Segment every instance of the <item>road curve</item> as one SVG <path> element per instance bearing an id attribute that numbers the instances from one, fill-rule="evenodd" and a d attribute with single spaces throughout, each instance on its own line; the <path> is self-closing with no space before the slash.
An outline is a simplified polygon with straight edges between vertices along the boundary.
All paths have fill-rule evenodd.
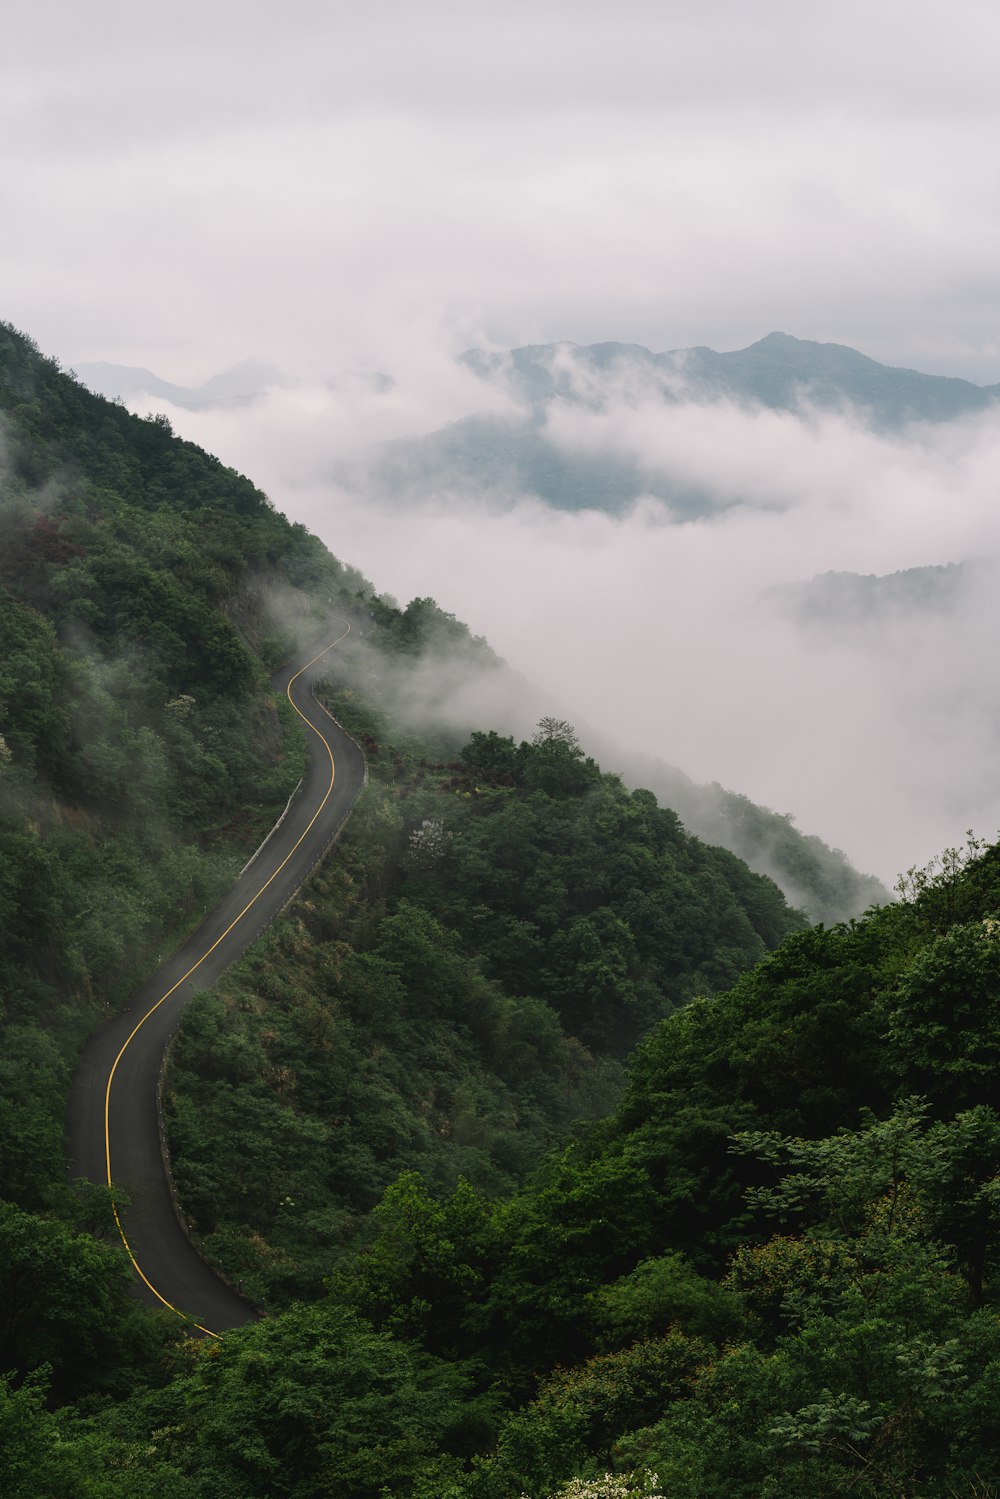
<path id="1" fill-rule="evenodd" d="M 274 678 L 275 690 L 284 691 L 306 727 L 308 763 L 302 786 L 282 820 L 231 889 L 186 942 L 133 997 L 126 1012 L 103 1025 L 88 1041 L 73 1078 L 68 1115 L 69 1174 L 125 1190 L 132 1205 L 118 1213 L 120 1233 L 138 1277 L 138 1295 L 154 1306 L 168 1306 L 199 1331 L 213 1336 L 257 1318 L 256 1310 L 213 1272 L 192 1246 L 177 1217 L 162 1152 L 157 1104 L 158 1079 L 167 1045 L 193 995 L 211 986 L 229 964 L 241 956 L 302 885 L 344 822 L 366 778 L 363 753 L 315 700 L 310 687 L 327 669 L 329 654 L 351 631 L 344 619 L 342 633 L 311 658 L 291 664 Z"/>

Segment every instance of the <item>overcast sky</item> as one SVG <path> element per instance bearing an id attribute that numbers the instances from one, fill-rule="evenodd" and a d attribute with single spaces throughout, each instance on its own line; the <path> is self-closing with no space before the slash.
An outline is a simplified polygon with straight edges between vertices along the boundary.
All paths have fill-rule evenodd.
<path id="1" fill-rule="evenodd" d="M 622 338 L 660 349 L 700 343 L 735 349 L 774 329 L 853 345 L 880 359 L 990 382 L 1000 380 L 1000 243 L 997 58 L 1000 54 L 1000 12 L 990 0 L 845 0 L 821 5 L 792 0 L 503 0 L 351 0 L 197 0 L 156 7 L 138 0 L 39 0 L 6 9 L 0 47 L 0 312 L 67 364 L 103 359 L 150 366 L 177 383 L 194 383 L 249 354 L 313 375 L 348 364 L 388 365 L 404 338 L 420 344 L 434 328 L 445 346 Z"/>

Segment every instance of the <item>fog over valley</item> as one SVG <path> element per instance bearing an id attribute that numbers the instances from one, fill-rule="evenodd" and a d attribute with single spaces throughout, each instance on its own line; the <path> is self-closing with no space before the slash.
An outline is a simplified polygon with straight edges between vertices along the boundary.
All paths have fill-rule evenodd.
<path id="1" fill-rule="evenodd" d="M 974 0 L 914 18 L 897 0 L 820 12 L 770 0 L 750 9 L 724 0 L 703 14 L 679 4 L 505 6 L 296 4 L 289 16 L 251 0 L 235 25 L 230 7 L 176 6 L 168 23 L 99 2 L 92 22 L 59 0 L 19 13 L 0 62 L 4 315 L 94 388 L 154 412 L 249 476 L 383 589 L 402 599 L 429 594 L 483 635 L 593 742 L 613 733 L 606 758 L 651 754 L 790 814 L 886 881 L 974 829 L 991 837 L 1000 822 L 994 780 L 996 717 L 989 664 L 1000 369 L 995 70 L 1000 21 Z M 822 585 L 821 609 L 790 593 L 831 572 L 873 578 L 967 562 L 947 601 L 924 574 L 877 588 L 878 607 L 851 585 Z"/>
<path id="2" fill-rule="evenodd" d="M 133 396 L 137 409 L 165 410 L 177 430 L 253 476 L 281 508 L 316 531 L 332 549 L 401 601 L 430 594 L 479 633 L 609 760 L 627 771 L 632 755 L 659 757 L 700 781 L 717 781 L 785 814 L 887 882 L 974 830 L 991 836 L 1000 822 L 995 772 L 999 705 L 989 659 L 995 627 L 996 486 L 1000 436 L 994 405 L 947 420 L 882 421 L 841 393 L 816 402 L 805 379 L 782 407 L 689 393 L 680 366 L 667 394 L 629 357 L 596 376 L 583 352 L 563 347 L 548 356 L 563 384 L 534 406 L 512 383 L 480 379 L 429 343 L 427 363 L 263 390 L 250 403 L 196 409 Z M 490 444 L 465 444 L 455 460 L 447 436 L 475 415 L 489 432 L 518 442 L 529 427 L 545 463 L 565 458 L 583 478 L 583 508 L 571 510 L 571 490 L 555 505 L 520 489 L 492 462 Z M 607 510 L 587 505 L 586 475 L 611 465 L 638 486 Z M 524 734 L 536 697 L 521 714 L 506 692 L 495 709 L 496 727 Z"/>

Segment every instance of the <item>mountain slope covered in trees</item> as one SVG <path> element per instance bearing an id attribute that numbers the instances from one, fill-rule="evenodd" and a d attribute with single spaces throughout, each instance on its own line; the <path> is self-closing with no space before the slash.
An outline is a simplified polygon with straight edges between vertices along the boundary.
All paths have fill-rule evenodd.
<path id="1" fill-rule="evenodd" d="M 364 1230 L 364 1215 L 401 1171 L 418 1167 L 437 1189 L 451 1188 L 460 1176 L 492 1197 L 509 1190 L 574 1121 L 606 1111 L 621 1089 L 623 1059 L 640 1034 L 692 995 L 722 989 L 799 923 L 771 882 L 753 874 L 729 853 L 693 841 L 648 792 L 631 793 L 582 756 L 566 726 L 548 723 L 529 744 L 479 732 L 451 765 L 429 763 L 426 756 L 376 741 L 351 692 L 332 698 L 333 709 L 370 747 L 374 785 L 344 836 L 336 861 L 312 883 L 309 898 L 186 1024 L 173 1056 L 169 1090 L 172 1148 L 181 1194 L 210 1255 L 265 1301 L 316 1290 L 342 1248 Z M 229 1165 L 234 1132 L 245 1144 L 238 1173 Z"/>
<path id="2" fill-rule="evenodd" d="M 0 1192 L 9 1203 L 6 1269 L 24 1290 L 23 1264 L 78 1260 L 102 1334 L 69 1302 L 50 1318 L 53 1291 L 43 1275 L 18 1301 L 21 1334 L 10 1333 L 4 1366 L 25 1373 L 47 1361 L 59 1399 L 116 1381 L 105 1366 L 142 1362 L 168 1333 L 144 1332 L 132 1354 L 123 1343 L 144 1320 L 124 1297 L 128 1277 L 113 1247 L 88 1246 L 80 1231 L 109 1224 L 102 1193 L 67 1192 L 62 1161 L 62 1119 L 69 1074 L 84 1038 L 200 915 L 255 846 L 298 779 L 302 743 L 267 687 L 267 674 L 334 604 L 376 640 L 355 665 L 366 681 L 378 659 L 445 663 L 454 675 L 497 668 L 492 652 L 426 599 L 399 610 L 277 512 L 249 482 L 174 435 L 163 419 L 140 420 L 84 390 L 12 328 L 0 335 L 0 499 L 4 545 L 0 553 L 0 990 L 4 1031 Z M 434 963 L 453 967 L 457 1007 L 474 1006 L 483 1034 L 469 1047 L 460 1016 L 445 1016 L 430 1069 L 449 1074 L 455 1134 L 441 1180 L 451 1182 L 473 1157 L 489 1163 L 476 1179 L 497 1189 L 511 1185 L 574 1118 L 602 1111 L 618 1093 L 626 1037 L 682 996 L 665 994 L 640 1018 L 629 1001 L 607 1022 L 603 1060 L 565 1027 L 546 996 L 507 992 L 429 911 L 421 919 Z M 391 1072 L 376 1081 L 355 1125 L 358 1160 L 340 1151 L 338 1169 L 363 1186 L 334 1205 L 341 1219 L 361 1219 L 395 1170 L 415 1160 L 410 1127 L 394 1136 L 395 1089 L 424 1016 L 417 1009 Z M 373 1043 L 365 997 L 382 984 L 388 1022 L 406 976 L 403 913 L 379 936 L 374 905 L 357 932 L 356 1024 L 366 1051 Z M 402 834 L 396 790 L 386 791 L 382 808 L 369 808 L 365 857 L 390 884 Z M 760 887 L 776 934 L 796 923 L 775 889 L 742 873 L 752 893 Z M 755 960 L 764 943 L 742 913 L 738 968 Z M 89 1352 L 74 1351 L 68 1322 L 79 1313 Z M 511 1136 L 510 1147 L 479 1148 L 481 1131 Z M 439 762 L 458 745 L 441 741 L 420 748 Z M 214 1093 L 220 1095 L 227 1068 L 215 1057 Z M 304 1110 L 295 1107 L 300 1140 L 310 1138 Z M 528 1079 L 512 1060 L 535 1055 Z"/>
<path id="3" fill-rule="evenodd" d="M 327 1424 L 283 1423 L 257 1406 L 261 1444 L 245 1466 L 184 1418 L 185 1382 L 132 1402 L 110 1424 L 117 1441 L 137 1440 L 153 1420 L 180 1424 L 163 1451 L 182 1471 L 208 1473 L 211 1483 L 253 1482 L 292 1451 L 307 1467 L 300 1491 L 385 1492 L 476 1499 L 622 1494 L 756 1499 L 760 1495 L 986 1495 L 1000 1482 L 994 1423 L 1000 1334 L 994 1286 L 1000 1245 L 1000 1118 L 993 1105 L 1000 975 L 1000 855 L 975 846 L 911 881 L 908 899 L 851 925 L 796 934 L 726 994 L 687 1005 L 663 1021 L 633 1055 L 627 1092 L 612 1115 L 548 1158 L 522 1191 L 496 1204 L 464 1182 L 442 1195 L 414 1172 L 401 1176 L 373 1212 L 371 1244 L 343 1261 L 307 1318 L 314 1358 L 335 1354 L 358 1366 L 360 1387 L 345 1392 L 340 1371 L 283 1374 L 283 1388 L 310 1389 Z M 263 1349 L 255 1333 L 242 1334 L 211 1371 L 188 1379 L 185 1400 L 212 1399 L 216 1436 L 238 1417 L 248 1359 L 256 1355 L 277 1375 L 290 1349 L 276 1317 Z M 383 1370 L 384 1445 L 344 1435 L 344 1405 L 366 1396 L 375 1364 Z M 410 1465 L 405 1475 L 394 1469 L 400 1423 L 409 1423 Z"/>
<path id="4" fill-rule="evenodd" d="M 395 716 L 393 693 L 411 671 L 446 695 L 458 671 L 494 669 L 492 653 L 428 599 L 399 609 L 282 516 L 246 481 L 168 431 L 89 395 L 7 327 L 0 331 L 3 547 L 0 557 L 0 991 L 4 1029 L 0 1198 L 0 1479 L 11 1496 L 342 1496 L 346 1499 L 538 1499 L 603 1491 L 669 1496 L 986 1495 L 1000 1487 L 996 1442 L 999 1119 L 993 1108 L 1000 1012 L 1000 854 L 976 847 L 911 883 L 907 899 L 846 925 L 804 931 L 772 883 L 684 832 L 676 816 L 588 761 L 569 726 L 552 719 L 521 743 L 481 726 L 456 745 L 453 730 L 416 735 Z M 104 1192 L 68 1188 L 61 1161 L 61 1111 L 80 1042 L 241 864 L 296 779 L 300 746 L 267 689 L 267 672 L 333 602 L 366 632 L 329 702 L 367 749 L 374 779 L 339 852 L 249 959 L 191 1011 L 174 1050 L 168 1089 L 179 1188 L 204 1248 L 269 1309 L 266 1319 L 207 1348 L 134 1303 Z"/>
<path id="5" fill-rule="evenodd" d="M 4 1091 L 6 1166 L 0 1186 L 39 1205 L 61 1174 L 61 1103 L 66 1071 L 84 1036 L 155 961 L 160 944 L 175 939 L 244 862 L 295 785 L 302 751 L 299 736 L 267 689 L 267 670 L 287 649 L 280 617 L 270 606 L 279 596 L 304 615 L 310 588 L 342 596 L 364 582 L 342 567 L 300 527 L 291 527 L 250 483 L 174 436 L 163 421 L 140 421 L 77 386 L 11 329 L 0 329 L 0 526 L 0 840 L 0 964 L 10 1086 Z"/>

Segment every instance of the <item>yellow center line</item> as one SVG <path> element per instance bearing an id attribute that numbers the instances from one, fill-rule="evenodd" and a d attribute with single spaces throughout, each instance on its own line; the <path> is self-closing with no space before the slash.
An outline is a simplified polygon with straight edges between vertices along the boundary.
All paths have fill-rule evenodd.
<path id="1" fill-rule="evenodd" d="M 330 760 L 330 779 L 324 795 L 308 824 L 283 861 L 217 939 L 198 959 L 146 1013 L 133 1029 L 120 1049 L 110 1070 L 106 1089 L 104 1117 L 107 1183 L 110 1190 L 113 1186 L 111 1160 L 110 1127 L 110 1100 L 112 1084 L 121 1059 L 134 1038 L 145 1023 L 196 971 L 234 929 L 286 866 L 309 833 L 325 807 L 333 790 L 335 775 L 334 757 L 330 744 L 322 733 L 299 709 L 292 696 L 292 687 L 299 677 L 344 639 L 352 631 L 349 623 L 345 632 L 297 671 L 289 681 L 286 692 L 289 702 L 302 721 L 315 733 L 325 747 Z M 120 1236 L 133 1267 L 145 1285 L 164 1306 L 208 1335 L 220 1339 L 222 1335 L 204 1326 L 172 1304 L 150 1281 L 141 1268 L 129 1243 L 112 1196 L 112 1208 Z"/>

